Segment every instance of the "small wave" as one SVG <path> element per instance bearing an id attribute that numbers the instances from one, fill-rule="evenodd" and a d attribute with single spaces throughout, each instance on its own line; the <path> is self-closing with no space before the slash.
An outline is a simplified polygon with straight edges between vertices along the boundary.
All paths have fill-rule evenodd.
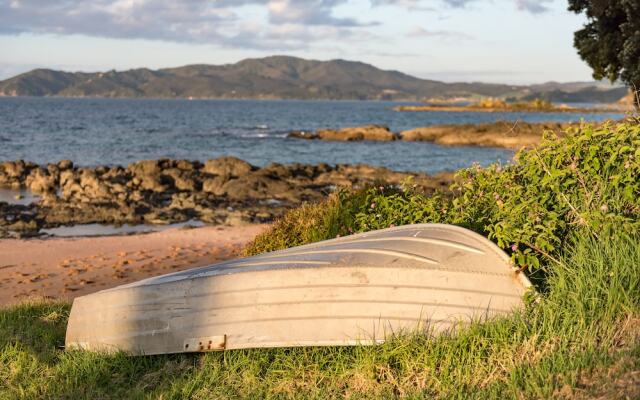
<path id="1" fill-rule="evenodd" d="M 269 126 L 265 124 L 260 124 L 262 125 L 256 125 L 255 127 L 256 129 L 265 130 L 269 129 Z"/>
<path id="2" fill-rule="evenodd" d="M 243 138 L 267 138 L 273 136 L 268 133 L 255 133 L 247 132 L 245 133 L 241 133 L 233 135 L 232 136 Z"/>
<path id="3" fill-rule="evenodd" d="M 263 138 L 286 138 L 288 133 L 270 131 L 268 132 L 244 131 L 234 132 L 233 133 L 229 132 L 225 133 L 229 136 L 237 138 L 258 138 L 262 139 Z"/>
<path id="4" fill-rule="evenodd" d="M 221 129 L 215 133 L 224 137 L 233 138 L 269 138 L 274 137 L 274 131 L 265 130 L 254 128 L 248 128 L 243 128 Z"/>

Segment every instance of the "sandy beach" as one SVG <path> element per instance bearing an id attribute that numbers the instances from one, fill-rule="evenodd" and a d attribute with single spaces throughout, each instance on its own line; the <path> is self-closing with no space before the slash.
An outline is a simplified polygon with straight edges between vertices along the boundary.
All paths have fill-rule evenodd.
<path id="1" fill-rule="evenodd" d="M 242 247 L 268 226 L 260 224 L 233 227 L 221 226 L 210 226 L 188 229 L 172 229 L 153 233 L 122 236 L 32 239 L 0 239 L 0 307 L 17 303 L 31 297 L 43 297 L 68 300 L 97 291 L 149 277 L 209 264 L 238 256 Z"/>

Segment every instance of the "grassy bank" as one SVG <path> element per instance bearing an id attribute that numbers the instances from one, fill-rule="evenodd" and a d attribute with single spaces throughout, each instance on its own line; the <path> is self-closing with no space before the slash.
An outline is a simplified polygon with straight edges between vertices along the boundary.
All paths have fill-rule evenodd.
<path id="1" fill-rule="evenodd" d="M 0 311 L 0 398 L 369 398 L 392 397 L 421 398 L 569 398 L 582 397 L 631 398 L 640 397 L 640 197 L 640 127 L 632 121 L 626 124 L 583 129 L 559 140 L 550 138 L 535 150 L 519 153 L 513 165 L 462 170 L 458 184 L 451 191 L 429 196 L 416 192 L 409 181 L 404 188 L 377 186 L 358 192 L 341 192 L 326 202 L 294 210 L 246 249 L 248 255 L 362 231 L 416 222 L 450 222 L 483 233 L 512 255 L 514 262 L 534 277 L 540 294 L 530 298 L 526 309 L 509 317 L 469 327 L 455 335 L 432 338 L 419 334 L 399 336 L 378 346 L 227 351 L 223 353 L 129 358 L 123 354 L 105 355 L 61 350 L 69 307 L 66 303 L 29 303 Z"/>
<path id="2" fill-rule="evenodd" d="M 588 125 L 568 131 L 561 139 L 549 132 L 537 148 L 518 152 L 512 164 L 506 166 L 495 164 L 487 168 L 474 167 L 458 172 L 457 180 L 450 191 L 426 195 L 418 192 L 409 180 L 402 187 L 382 185 L 354 192 L 346 191 L 338 193 L 324 203 L 306 206 L 288 214 L 246 249 L 248 256 L 348 234 L 414 223 L 447 223 L 465 227 L 486 236 L 512 255 L 514 263 L 534 274 L 546 263 L 556 263 L 559 253 L 574 232 L 583 231 L 597 236 L 604 233 L 630 233 L 640 231 L 640 123 L 630 120 L 625 123 L 606 124 L 595 127 Z"/>
<path id="3" fill-rule="evenodd" d="M 640 368 L 640 274 L 640 242 L 638 238 L 614 236 L 604 241 L 581 235 L 572 245 L 548 279 L 549 291 L 525 312 L 483 325 L 476 325 L 456 336 L 433 339 L 421 335 L 403 336 L 374 347 L 338 348 L 309 348 L 233 351 L 200 355 L 161 356 L 129 358 L 124 355 L 99 355 L 75 351 L 66 353 L 59 348 L 64 342 L 64 332 L 69 306 L 63 303 L 43 303 L 25 304 L 0 312 L 0 398 L 261 398 L 265 397 L 310 398 L 434 397 L 439 398 L 531 398 L 582 395 L 639 395 L 637 373 Z"/>

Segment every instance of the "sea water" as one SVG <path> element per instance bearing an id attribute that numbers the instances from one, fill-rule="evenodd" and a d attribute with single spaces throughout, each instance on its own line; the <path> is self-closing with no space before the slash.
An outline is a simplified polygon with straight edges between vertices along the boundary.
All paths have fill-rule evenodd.
<path id="1" fill-rule="evenodd" d="M 394 106 L 407 103 L 371 101 L 303 101 L 139 99 L 61 98 L 0 98 L 0 160 L 23 159 L 39 163 L 70 159 L 78 165 L 88 166 L 124 164 L 143 159 L 172 158 L 178 159 L 203 160 L 229 155 L 238 157 L 261 167 L 271 162 L 288 163 L 368 164 L 387 167 L 394 170 L 434 173 L 466 167 L 475 162 L 485 165 L 496 161 L 508 162 L 514 153 L 505 149 L 470 147 L 450 147 L 421 142 L 330 142 L 286 138 L 291 130 L 314 130 L 320 128 L 337 128 L 370 124 L 384 124 L 395 132 L 429 125 L 491 122 L 501 120 L 534 122 L 549 121 L 595 121 L 621 118 L 622 114 L 606 113 L 494 113 L 472 112 L 399 112 L 392 110 Z"/>

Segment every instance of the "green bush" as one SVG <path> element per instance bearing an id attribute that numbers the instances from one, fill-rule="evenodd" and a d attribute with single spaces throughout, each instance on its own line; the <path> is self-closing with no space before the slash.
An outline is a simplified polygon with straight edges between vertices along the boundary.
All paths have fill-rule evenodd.
<path id="1" fill-rule="evenodd" d="M 273 251 L 326 239 L 337 235 L 336 222 L 339 218 L 340 198 L 335 194 L 325 201 L 317 204 L 306 204 L 287 213 L 268 231 L 256 237 L 252 243 L 244 249 L 245 255 L 252 255 L 270 251 Z"/>
<path id="2" fill-rule="evenodd" d="M 511 254 L 515 264 L 534 272 L 539 269 L 542 261 L 555 261 L 570 234 L 578 229 L 592 233 L 596 237 L 606 232 L 640 232 L 640 124 L 630 120 L 619 124 L 610 123 L 598 126 L 585 125 L 569 130 L 561 139 L 547 132 L 539 148 L 517 152 L 512 163 L 506 166 L 496 164 L 483 169 L 478 166 L 459 171 L 457 183 L 452 187 L 453 195 L 443 193 L 427 196 L 415 192 L 409 181 L 401 189 L 386 186 L 372 187 L 356 192 L 340 192 L 327 202 L 295 211 L 277 223 L 247 248 L 246 253 L 251 254 L 280 249 L 343 235 L 407 224 L 435 222 L 463 226 L 485 235 Z"/>

